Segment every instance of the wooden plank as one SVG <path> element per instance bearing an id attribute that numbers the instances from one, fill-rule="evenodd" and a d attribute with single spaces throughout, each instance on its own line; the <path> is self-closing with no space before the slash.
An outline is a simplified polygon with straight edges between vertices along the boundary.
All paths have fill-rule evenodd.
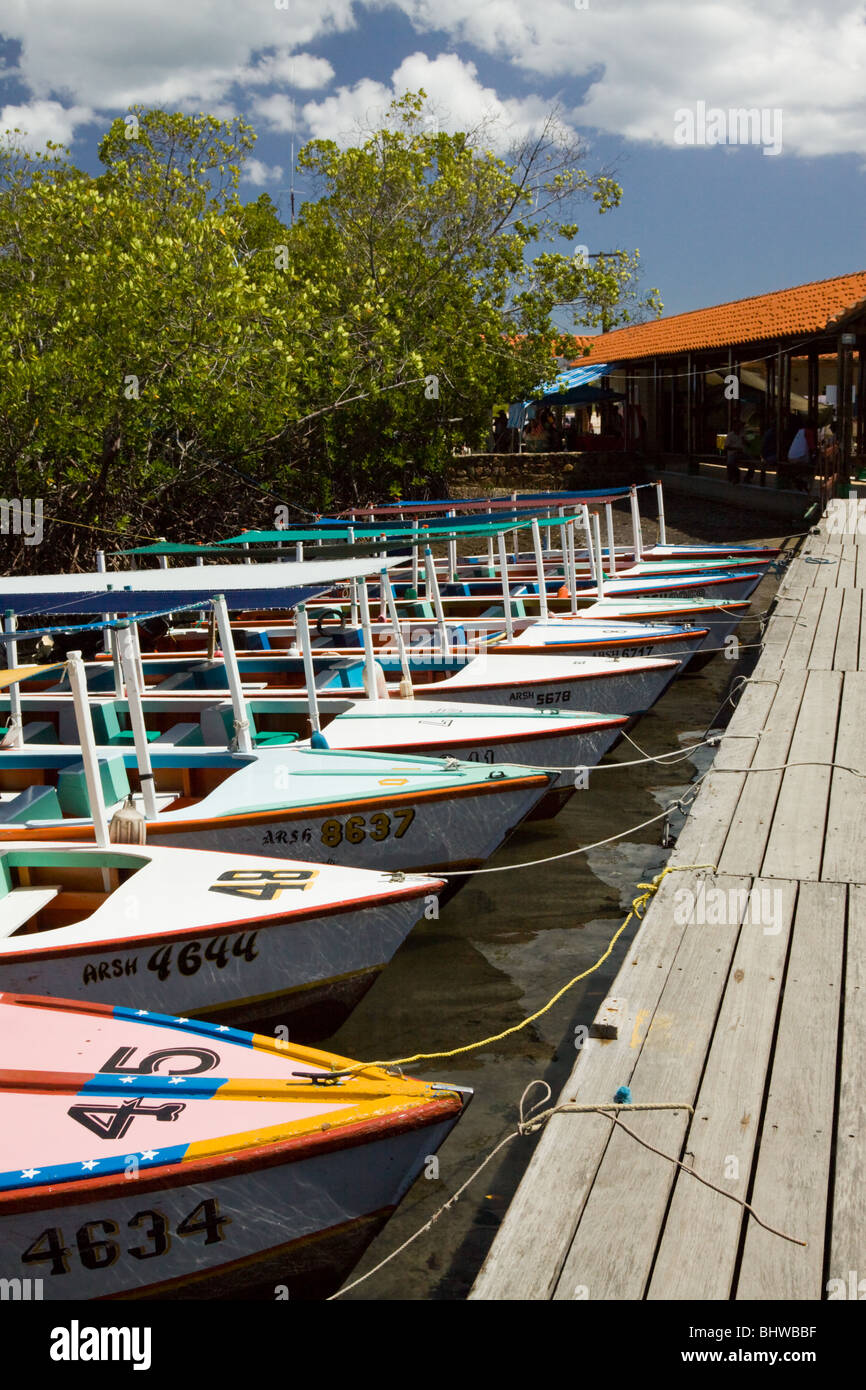
<path id="1" fill-rule="evenodd" d="M 659 1234 L 677 1168 L 604 1120 L 611 1135 L 554 1293 L 555 1299 L 573 1299 L 577 1289 L 586 1289 L 590 1300 L 641 1299 L 648 1283 Z M 697 920 L 702 916 L 699 897 L 689 916 L 694 923 L 684 935 L 629 1083 L 634 1101 L 694 1101 L 722 993 L 739 933 L 739 911 L 722 913 L 726 920 L 712 925 Z M 689 1119 L 687 1110 L 638 1112 L 625 1118 L 630 1128 L 664 1152 L 679 1157 Z M 706 878 L 706 891 L 749 892 L 749 879 Z M 611 1236 L 611 1213 L 617 1214 L 615 1240 Z"/>
<path id="2" fill-rule="evenodd" d="M 789 767 L 783 775 L 761 870 L 764 877 L 816 879 L 820 877 L 830 786 L 832 773 L 829 766 Z M 810 671 L 808 676 L 802 702 L 789 752 L 788 762 L 828 763 L 833 760 L 843 677 L 839 671 Z"/>
<path id="3" fill-rule="evenodd" d="M 472 1300 L 550 1299 L 592 1183 L 610 1137 L 611 1122 L 600 1115 L 555 1115 L 548 1123 L 469 1296 Z M 631 946 L 610 992 L 627 1001 L 625 1024 L 616 1040 L 588 1039 L 582 1047 L 570 1077 L 559 1096 L 560 1103 L 572 1099 L 585 1103 L 609 1103 L 620 1084 L 629 1084 L 646 1035 L 687 926 L 675 921 L 676 894 L 696 890 L 700 875 L 686 872 L 666 876 Z"/>
<path id="4" fill-rule="evenodd" d="M 761 659 L 761 674 L 765 676 L 779 673 L 784 662 L 785 655 L 800 616 L 802 605 L 802 599 L 786 595 L 777 594 L 772 613 L 764 633 Z"/>
<path id="5" fill-rule="evenodd" d="M 808 662 L 809 669 L 822 670 L 833 670 L 834 660 L 844 591 L 838 587 L 826 591 Z"/>
<path id="6" fill-rule="evenodd" d="M 778 597 L 800 601 L 804 598 L 808 587 L 796 563 L 792 562 L 777 592 Z"/>
<path id="7" fill-rule="evenodd" d="M 866 881 L 866 816 L 863 811 L 866 800 L 866 779 L 835 767 L 832 776 L 821 877 L 827 880 L 856 883 Z M 866 772 L 866 671 L 849 672 L 844 677 L 838 730 L 833 758 L 835 762 Z"/>
<path id="8" fill-rule="evenodd" d="M 746 686 L 716 754 L 712 772 L 704 781 L 697 797 L 690 810 L 670 860 L 672 864 L 707 862 L 718 863 L 736 806 L 745 781 L 744 776 L 724 772 L 725 768 L 749 767 L 777 693 L 777 682 L 753 680 Z"/>
<path id="9" fill-rule="evenodd" d="M 749 773 L 731 816 L 722 852 L 716 861 L 720 872 L 736 872 L 754 877 L 759 875 L 769 837 L 783 773 L 775 771 Z M 749 765 L 755 769 L 779 767 L 787 761 L 806 687 L 807 675 L 804 671 L 786 668 L 780 680 L 760 738 L 759 745 Z M 732 761 L 729 766 L 747 766 Z"/>
<path id="10" fill-rule="evenodd" d="M 785 656 L 785 664 L 804 669 L 807 665 L 826 591 L 810 589 L 804 598 L 800 614 L 796 624 L 796 629 L 790 640 Z"/>
<path id="11" fill-rule="evenodd" d="M 866 1014 L 863 1003 L 866 993 L 866 889 L 861 885 L 849 888 L 845 991 L 840 1056 L 840 1083 L 836 1135 L 835 1170 L 832 1197 L 832 1222 L 828 1274 L 830 1279 L 843 1279 L 846 1287 L 845 1296 L 849 1297 L 850 1271 L 856 1271 L 857 1282 L 866 1278 L 863 1255 L 866 1248 L 866 1183 L 862 1180 L 866 1157 Z"/>
<path id="12" fill-rule="evenodd" d="M 837 567 L 836 582 L 837 587 L 854 588 L 856 581 L 857 549 L 851 537 L 844 537 L 839 563 Z"/>
<path id="13" fill-rule="evenodd" d="M 833 664 L 834 669 L 856 671 L 858 666 L 860 638 L 862 591 L 849 586 L 844 592 Z"/>
<path id="14" fill-rule="evenodd" d="M 805 883 L 800 887 L 776 1044 L 751 1201 L 763 1221 L 808 1243 L 805 1248 L 780 1238 L 749 1220 L 736 1292 L 736 1299 L 817 1300 L 822 1296 L 822 1274 L 834 1114 L 838 1019 L 841 992 L 846 892 L 841 884 Z"/>
<path id="15" fill-rule="evenodd" d="M 686 1145 L 687 1161 L 697 1172 L 744 1201 L 749 1189 L 797 887 L 793 882 L 757 880 L 745 914 Z M 732 1289 L 744 1209 L 681 1172 L 677 1177 L 647 1297 L 651 1299 L 727 1300 Z"/>
<path id="16" fill-rule="evenodd" d="M 813 584 L 814 588 L 834 588 L 838 586 L 839 567 L 841 562 L 841 540 L 838 549 L 835 551 L 828 547 L 820 562 L 814 566 L 816 572 Z"/>

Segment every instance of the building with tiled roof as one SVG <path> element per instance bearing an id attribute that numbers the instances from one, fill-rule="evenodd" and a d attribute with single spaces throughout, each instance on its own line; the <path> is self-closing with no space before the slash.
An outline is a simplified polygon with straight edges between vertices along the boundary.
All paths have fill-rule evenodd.
<path id="1" fill-rule="evenodd" d="M 866 306 L 866 271 L 863 271 L 645 322 L 627 326 L 587 340 L 592 344 L 589 354 L 576 359 L 574 366 L 625 360 L 635 361 L 648 358 L 787 340 L 798 336 L 806 340 L 859 313 L 861 317 Z"/>
<path id="2" fill-rule="evenodd" d="M 785 460 L 789 437 L 802 425 L 817 425 L 821 412 L 837 414 L 843 477 L 854 455 L 866 453 L 866 270 L 624 327 L 591 338 L 589 351 L 574 359 L 574 366 L 598 365 L 605 381 L 625 396 L 622 422 L 625 447 L 639 446 L 654 455 L 676 454 L 692 460 L 716 452 L 717 438 L 729 431 L 736 416 L 756 438 L 772 427 Z"/>

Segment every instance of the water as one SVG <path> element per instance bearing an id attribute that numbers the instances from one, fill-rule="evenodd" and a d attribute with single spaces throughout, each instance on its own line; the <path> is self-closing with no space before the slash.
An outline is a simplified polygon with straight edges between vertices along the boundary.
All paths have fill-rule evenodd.
<path id="1" fill-rule="evenodd" d="M 610 845 L 534 867 L 474 876 L 436 921 L 420 923 L 355 1012 L 325 1047 L 358 1059 L 398 1059 L 420 1052 L 444 1051 L 499 1033 L 536 1011 L 568 980 L 593 964 L 603 953 L 630 906 L 638 883 L 661 870 L 670 851 L 662 847 L 661 820 Z M 439 1153 L 439 1177 L 420 1178 L 351 1277 L 365 1273 L 420 1228 L 515 1126 L 521 1092 L 536 1078 L 547 1082 L 556 1098 L 575 1061 L 575 1029 L 589 1024 L 610 987 L 638 924 L 632 923 L 602 967 L 574 987 L 540 1019 L 522 1031 L 463 1056 L 407 1066 L 407 1072 L 473 1087 L 475 1099 Z M 466 1298 L 528 1162 L 538 1138 L 514 1138 L 459 1201 L 409 1248 L 344 1298 L 364 1300 L 450 1300 Z M 712 751 L 704 747 L 672 767 L 655 764 L 591 773 L 589 790 L 578 792 L 556 820 L 522 827 L 491 863 L 496 867 L 544 859 L 602 839 L 659 814 L 711 763 Z M 723 726 L 732 711 L 718 713 L 734 675 L 748 669 L 755 658 L 747 651 L 739 664 L 718 655 L 701 673 L 676 681 L 631 733 L 644 750 L 655 756 L 699 741 L 710 722 Z M 728 539 L 761 535 L 742 512 L 713 517 L 717 533 Z M 685 517 L 688 532 L 668 528 L 671 540 L 708 539 L 697 511 Z M 753 597 L 752 613 L 766 609 L 779 580 L 767 576 Z M 606 761 L 624 763 L 640 755 L 624 741 Z M 757 623 L 743 623 L 739 635 L 743 644 L 757 640 Z M 675 833 L 683 818 L 675 813 L 671 822 Z"/>

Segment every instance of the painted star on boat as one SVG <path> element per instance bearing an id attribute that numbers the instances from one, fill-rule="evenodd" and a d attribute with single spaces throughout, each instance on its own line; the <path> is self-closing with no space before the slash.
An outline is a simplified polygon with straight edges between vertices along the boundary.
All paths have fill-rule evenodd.
<path id="1" fill-rule="evenodd" d="M 22 1171 L 21 1176 L 23 1178 L 32 1179 L 42 1171 L 32 1168 Z"/>
<path id="2" fill-rule="evenodd" d="M 152 1160 L 158 1155 L 159 1151 L 155 1151 L 150 1149 L 141 1153 L 141 1159 L 145 1161 Z"/>
<path id="3" fill-rule="evenodd" d="M 82 1169 L 90 1171 L 94 1169 L 98 1164 L 99 1160 L 87 1160 L 82 1163 Z"/>

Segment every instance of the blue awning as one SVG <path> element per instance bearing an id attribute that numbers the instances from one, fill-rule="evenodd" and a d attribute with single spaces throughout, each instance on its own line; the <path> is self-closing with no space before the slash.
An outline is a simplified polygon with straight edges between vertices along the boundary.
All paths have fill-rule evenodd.
<path id="1" fill-rule="evenodd" d="M 540 388 L 544 393 L 540 400 L 527 400 L 510 405 L 508 417 L 508 427 L 519 430 L 529 420 L 533 418 L 538 408 L 542 406 L 595 403 L 603 393 L 589 384 L 614 370 L 616 363 L 577 366 L 559 374 L 553 381 L 542 383 Z M 620 397 L 604 392 L 606 398 L 615 399 Z"/>

